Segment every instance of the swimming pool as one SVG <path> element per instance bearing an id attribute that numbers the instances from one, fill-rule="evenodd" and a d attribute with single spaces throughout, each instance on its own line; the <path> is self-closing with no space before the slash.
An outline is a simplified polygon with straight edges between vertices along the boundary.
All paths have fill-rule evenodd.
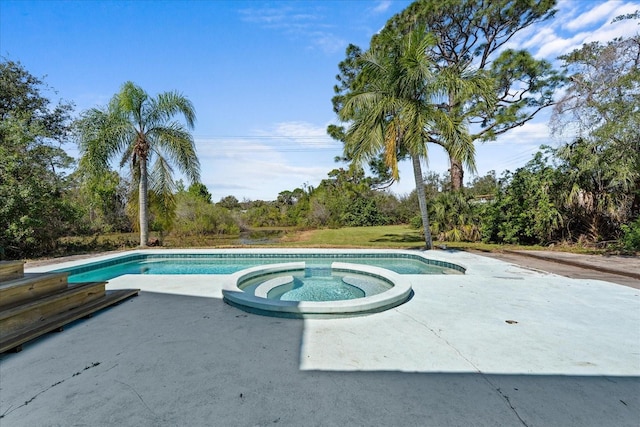
<path id="1" fill-rule="evenodd" d="M 445 261 L 439 254 L 405 250 L 302 249 L 151 249 L 103 255 L 93 258 L 34 268 L 29 272 L 67 272 L 71 283 L 91 281 L 108 281 L 107 290 L 114 290 L 134 287 L 143 291 L 215 298 L 220 298 L 227 303 L 247 311 L 271 316 L 292 317 L 335 317 L 359 315 L 383 311 L 407 302 L 413 294 L 411 282 L 421 277 L 431 277 L 436 281 L 438 276 L 465 274 L 465 267 Z M 320 281 L 341 288 L 335 292 L 352 294 L 350 298 L 329 301 L 333 296 L 323 298 L 332 292 L 320 289 Z M 255 278 L 255 289 L 244 289 L 247 280 Z M 307 297 L 318 290 L 320 297 Z"/>
<path id="2" fill-rule="evenodd" d="M 332 262 L 341 261 L 384 268 L 400 274 L 464 274 L 464 268 L 454 264 L 426 258 L 417 254 L 398 252 L 341 253 L 337 252 L 329 253 L 325 252 L 315 253 L 302 252 L 294 253 L 241 253 L 237 252 L 225 253 L 194 253 L 137 253 L 120 256 L 109 259 L 55 270 L 69 272 L 69 283 L 93 281 L 103 281 L 130 274 L 165 275 L 173 274 L 182 275 L 229 275 L 248 268 L 264 265 L 288 262 L 304 261 L 308 268 L 329 269 Z"/>

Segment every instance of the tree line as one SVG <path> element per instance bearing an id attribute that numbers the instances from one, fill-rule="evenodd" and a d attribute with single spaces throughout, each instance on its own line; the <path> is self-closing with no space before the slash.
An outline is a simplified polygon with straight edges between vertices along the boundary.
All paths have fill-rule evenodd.
<path id="1" fill-rule="evenodd" d="M 151 96 L 133 82 L 126 82 L 106 107 L 92 108 L 73 118 L 73 103 L 60 101 L 55 105 L 46 95 L 50 89 L 43 80 L 30 74 L 18 61 L 0 60 L 0 256 L 14 258 L 59 252 L 61 236 L 139 231 L 141 247 L 149 243 L 149 229 L 159 236 L 232 235 L 254 227 L 292 227 L 307 228 L 409 224 L 423 231 L 427 249 L 435 240 L 533 244 L 572 242 L 607 245 L 631 251 L 640 249 L 640 35 L 616 39 L 607 43 L 593 42 L 559 58 L 561 69 L 555 70 L 548 61 L 534 59 L 529 52 L 503 48 L 505 43 L 519 31 L 553 18 L 555 1 L 526 2 L 498 1 L 485 8 L 470 0 L 443 2 L 419 0 L 391 19 L 366 50 L 350 44 L 340 65 L 332 105 L 345 126 L 330 126 L 327 133 L 344 143 L 343 165 L 329 172 L 318 186 L 283 190 L 274 201 L 238 201 L 232 194 L 214 203 L 206 187 L 199 182 L 199 164 L 191 132 L 196 114 L 188 98 L 174 91 Z M 571 142 L 557 147 L 543 146 L 524 167 L 496 176 L 493 172 L 464 183 L 463 168 L 475 172 L 475 143 L 491 140 L 532 119 L 542 108 L 552 108 L 552 130 Z M 398 176 L 398 161 L 407 158 L 413 163 L 416 188 L 410 195 L 398 196 L 385 190 Z M 448 175 L 422 170 L 429 144 L 441 145 L 451 156 Z M 81 157 L 75 162 L 61 147 L 71 141 L 79 146 Z M 189 186 L 173 180 L 172 169 L 177 166 L 191 182 Z M 129 172 L 123 176 L 111 167 L 118 163 Z M 617 19 L 638 19 L 638 12 Z"/>
<path id="2" fill-rule="evenodd" d="M 489 141 L 533 119 L 541 110 L 555 105 L 553 120 L 556 132 L 571 129 L 572 144 L 558 150 L 546 150 L 557 164 L 539 168 L 561 172 L 550 179 L 527 180 L 527 187 L 521 198 L 498 197 L 492 207 L 504 202 L 503 210 L 510 211 L 517 208 L 505 204 L 543 201 L 526 212 L 503 214 L 491 208 L 486 214 L 497 224 L 484 226 L 486 239 L 506 241 L 565 239 L 595 241 L 634 233 L 627 223 L 638 217 L 638 178 L 640 172 L 638 130 L 638 102 L 639 36 L 616 39 L 606 44 L 594 42 L 561 57 L 562 70 L 555 70 L 550 62 L 534 58 L 528 50 L 505 47 L 517 33 L 554 17 L 556 0 L 525 2 L 504 0 L 488 3 L 470 0 L 436 1 L 418 0 L 389 20 L 384 28 L 372 38 L 367 50 L 351 44 L 347 49 L 345 60 L 340 63 L 333 105 L 344 126 L 329 125 L 328 134 L 344 143 L 345 161 L 368 162 L 373 172 L 390 182 L 398 178 L 398 159 L 409 158 L 412 162 L 426 249 L 432 245 L 429 203 L 439 203 L 425 197 L 421 161 L 428 160 L 428 144 L 441 145 L 449 154 L 451 190 L 459 193 L 463 187 L 463 167 L 475 172 L 475 143 Z M 525 172 L 504 176 L 503 181 L 514 187 Z M 636 12 L 613 20 L 638 19 L 640 15 Z M 462 200 L 463 196 L 452 194 L 450 198 Z M 571 175 L 568 181 L 562 173 Z"/>

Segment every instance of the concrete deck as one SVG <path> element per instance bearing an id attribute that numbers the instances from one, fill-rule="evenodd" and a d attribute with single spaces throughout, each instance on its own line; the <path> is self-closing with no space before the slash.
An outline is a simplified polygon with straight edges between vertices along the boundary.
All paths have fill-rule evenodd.
<path id="1" fill-rule="evenodd" d="M 410 276 L 415 294 L 409 302 L 383 313 L 346 319 L 287 319 L 263 317 L 238 310 L 221 302 L 222 278 L 211 276 L 125 276 L 112 280 L 109 287 L 141 287 L 140 296 L 54 334 L 25 345 L 21 353 L 0 355 L 0 426 L 111 425 L 144 426 L 254 426 L 258 425 L 353 426 L 638 426 L 640 422 L 640 290 L 595 279 L 572 279 L 469 253 L 434 251 L 429 256 L 466 266 L 466 276 Z"/>
<path id="2" fill-rule="evenodd" d="M 548 272 L 571 278 L 606 281 L 640 289 L 640 258 L 636 256 L 612 256 L 575 254 L 552 251 L 512 250 L 501 252 L 479 253 L 479 254 L 530 268 Z"/>

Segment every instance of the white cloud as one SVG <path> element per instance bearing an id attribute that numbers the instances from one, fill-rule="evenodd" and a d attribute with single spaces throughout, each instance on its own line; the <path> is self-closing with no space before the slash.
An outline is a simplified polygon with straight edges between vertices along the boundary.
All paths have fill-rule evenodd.
<path id="1" fill-rule="evenodd" d="M 540 118 L 535 121 L 530 121 L 521 126 L 514 128 L 499 136 L 497 140 L 492 142 L 488 142 L 487 144 L 494 145 L 498 144 L 503 145 L 535 145 L 537 146 L 550 143 L 550 130 L 546 118 L 542 122 Z"/>
<path id="2" fill-rule="evenodd" d="M 603 3 L 591 3 L 568 1 L 560 1 L 558 11 L 554 18 L 539 25 L 527 28 L 519 33 L 510 41 L 506 47 L 518 49 L 529 49 L 535 57 L 555 61 L 557 57 L 579 48 L 585 43 L 593 41 L 607 42 L 616 37 L 627 36 L 637 33 L 638 29 L 637 21 L 630 20 L 610 23 L 616 16 L 633 12 L 640 9 L 640 3 L 615 1 L 611 0 Z M 593 9 L 585 11 L 586 5 L 593 5 Z"/>
<path id="3" fill-rule="evenodd" d="M 611 19 L 609 20 L 599 28 L 591 33 L 585 38 L 584 42 L 599 41 L 604 42 L 612 40 L 617 37 L 629 37 L 640 32 L 640 27 L 637 20 L 626 20 L 620 21 L 610 24 L 611 20 L 617 15 L 631 13 L 640 8 L 640 3 L 635 6 L 632 6 L 618 10 L 616 13 L 612 14 Z"/>
<path id="4" fill-rule="evenodd" d="M 531 31 L 531 34 L 523 35 L 522 42 L 518 44 L 517 48 L 531 49 L 543 45 L 548 42 L 548 40 L 552 39 L 556 37 L 554 30 L 550 26 L 545 28 L 541 28 L 536 31 Z"/>
<path id="5" fill-rule="evenodd" d="M 308 48 L 320 50 L 327 54 L 332 54 L 344 49 L 347 43 L 344 39 L 329 31 L 334 25 L 325 21 L 325 17 L 318 8 L 314 8 L 309 12 L 305 11 L 301 11 L 299 7 L 294 8 L 287 5 L 282 7 L 250 8 L 240 10 L 241 19 L 246 22 L 255 23 L 266 29 L 271 29 L 280 31 L 285 34 L 291 36 L 301 37 L 307 41 Z"/>
<path id="6" fill-rule="evenodd" d="M 552 32 L 548 32 L 539 45 L 541 46 L 535 54 L 536 57 L 541 58 L 545 58 L 552 61 L 556 59 L 559 56 L 570 52 L 580 47 L 584 43 L 586 38 L 593 33 L 585 32 L 576 34 L 569 38 L 563 38 Z"/>
<path id="7" fill-rule="evenodd" d="M 549 118 L 547 111 L 533 120 L 511 130 L 500 136 L 494 141 L 476 145 L 476 160 L 478 168 L 478 175 L 485 175 L 488 171 L 493 170 L 499 175 L 505 170 L 514 170 L 525 165 L 539 149 L 541 145 L 557 146 L 559 140 L 552 135 L 548 124 Z"/>
<path id="8" fill-rule="evenodd" d="M 252 199 L 275 200 L 281 191 L 294 189 L 308 183 L 315 185 L 326 176 L 329 169 L 324 163 L 313 166 L 296 165 L 295 156 L 284 156 L 278 160 L 265 158 L 259 152 L 254 153 L 246 153 L 233 159 L 219 159 L 211 161 L 207 168 L 203 167 L 202 180 L 212 194 L 214 200 L 218 200 L 230 194 L 234 194 L 239 199 Z"/>
<path id="9" fill-rule="evenodd" d="M 373 13 L 380 14 L 385 13 L 390 7 L 392 3 L 390 0 L 382 0 L 384 1 L 379 1 L 379 2 L 372 10 Z"/>
<path id="10" fill-rule="evenodd" d="M 242 20 L 246 22 L 258 23 L 268 27 L 283 25 L 287 25 L 289 15 L 292 10 L 291 7 L 286 7 L 272 8 L 251 8 L 243 9 L 239 11 Z"/>
<path id="11" fill-rule="evenodd" d="M 274 123 L 269 129 L 253 131 L 249 136 L 230 138 L 196 138 L 202 173 L 202 181 L 207 187 L 216 201 L 230 194 L 234 195 L 238 198 L 274 200 L 281 191 L 301 187 L 308 183 L 314 186 L 327 176 L 328 171 L 336 167 L 333 158 L 341 153 L 342 147 L 340 143 L 332 140 L 326 133 L 326 127 L 300 121 Z"/>
<path id="12" fill-rule="evenodd" d="M 332 33 L 324 32 L 315 32 L 311 37 L 311 42 L 313 47 L 318 48 L 326 54 L 331 54 L 342 51 L 344 50 L 348 43 L 343 39 Z"/>
<path id="13" fill-rule="evenodd" d="M 583 29 L 605 21 L 610 21 L 611 15 L 614 14 L 616 15 L 621 5 L 621 1 L 608 1 L 598 5 L 594 8 L 577 16 L 576 18 L 566 21 L 562 27 L 571 31 L 575 31 Z"/>
<path id="14" fill-rule="evenodd" d="M 276 141 L 282 141 L 296 144 L 300 146 L 312 148 L 330 148 L 341 149 L 341 144 L 328 136 L 326 130 L 326 126 L 318 126 L 302 121 L 278 122 L 269 130 L 256 132 L 257 135 L 270 138 Z"/>
<path id="15" fill-rule="evenodd" d="M 566 48 L 561 54 L 567 53 L 575 49 L 580 48 L 583 44 L 595 41 L 606 42 L 612 40 L 617 37 L 623 37 L 630 36 L 638 32 L 638 23 L 634 20 L 625 20 L 612 23 L 612 20 L 617 16 L 633 12 L 640 9 L 640 3 L 625 3 L 614 1 L 610 1 L 597 7 L 591 11 L 580 15 L 579 20 L 584 16 L 587 16 L 583 22 L 595 23 L 601 21 L 600 27 L 584 28 L 586 24 L 579 27 L 586 30 L 574 35 L 569 39 L 572 43 L 566 43 Z M 600 20 L 593 18 L 600 16 Z"/>

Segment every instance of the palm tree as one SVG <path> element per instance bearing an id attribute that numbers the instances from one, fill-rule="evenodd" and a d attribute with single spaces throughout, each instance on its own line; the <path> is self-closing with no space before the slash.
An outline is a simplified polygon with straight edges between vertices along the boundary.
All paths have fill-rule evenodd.
<path id="1" fill-rule="evenodd" d="M 426 52 L 435 41 L 433 36 L 420 30 L 416 30 L 402 37 L 390 36 L 363 55 L 363 68 L 359 82 L 360 87 L 347 95 L 339 115 L 341 120 L 351 122 L 346 134 L 345 151 L 356 161 L 366 161 L 383 152 L 386 165 L 391 168 L 394 179 L 398 179 L 398 156 L 407 153 L 411 158 L 424 231 L 426 249 L 432 249 L 432 244 L 421 163 L 421 159 L 428 160 L 426 142 L 433 141 L 433 135 L 437 134 L 442 144 L 447 144 L 447 149 L 457 152 L 469 165 L 473 166 L 474 148 L 465 123 L 441 108 L 438 99 L 448 95 L 450 91 L 467 92 L 467 88 L 454 73 L 442 73 L 434 74 L 435 64 Z"/>
<path id="2" fill-rule="evenodd" d="M 77 125 L 79 146 L 81 153 L 80 166 L 95 173 L 109 169 L 109 164 L 115 156 L 121 155 L 120 166 L 130 162 L 134 182 L 138 182 L 138 202 L 140 237 L 140 247 L 146 247 L 148 240 L 148 230 L 149 218 L 148 210 L 149 190 L 164 197 L 170 196 L 173 190 L 172 169 L 171 164 L 175 164 L 192 182 L 199 182 L 200 168 L 193 139 L 187 129 L 193 129 L 195 118 L 194 107 L 188 99 L 179 93 L 172 91 L 159 94 L 155 97 L 150 97 L 143 89 L 131 82 L 126 82 L 121 89 L 110 101 L 106 109 L 93 108 L 83 114 Z M 173 118 L 181 114 L 187 126 Z M 150 172 L 149 168 L 152 161 L 154 162 Z"/>

